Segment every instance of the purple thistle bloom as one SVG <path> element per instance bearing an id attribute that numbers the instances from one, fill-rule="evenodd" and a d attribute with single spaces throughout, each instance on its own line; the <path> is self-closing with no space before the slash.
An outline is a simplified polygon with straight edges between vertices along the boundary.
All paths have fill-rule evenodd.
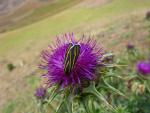
<path id="1" fill-rule="evenodd" d="M 148 61 L 142 61 L 138 63 L 137 64 L 137 69 L 138 73 L 140 73 L 144 75 L 150 75 L 150 62 Z"/>
<path id="2" fill-rule="evenodd" d="M 37 99 L 43 99 L 46 95 L 46 89 L 42 87 L 40 87 L 36 89 L 35 94 L 34 94 Z"/>
<path id="3" fill-rule="evenodd" d="M 58 37 L 57 36 L 56 44 L 55 42 L 52 46 L 51 44 L 48 49 L 42 52 L 42 56 L 43 62 L 40 66 L 41 69 L 45 69 L 47 72 L 43 76 L 47 78 L 48 80 L 47 84 L 50 86 L 58 84 L 56 85 L 58 85 L 63 88 L 67 86 L 74 85 L 81 85 L 81 81 L 85 80 L 87 81 L 91 81 L 95 79 L 96 78 L 95 71 L 96 68 L 99 64 L 101 62 L 100 59 L 102 57 L 103 53 L 102 48 L 100 48 L 96 41 L 90 38 L 86 39 L 86 37 L 84 36 L 78 40 L 75 40 L 74 35 L 72 34 L 65 34 L 65 35 Z M 66 58 L 66 54 L 68 51 L 69 46 L 70 42 L 73 46 L 75 45 L 79 45 L 80 49 L 78 57 L 74 57 L 74 53 L 72 57 L 76 58 L 75 59 L 75 61 L 73 67 L 69 73 L 65 73 L 64 69 L 65 67 L 64 63 Z"/>
<path id="4" fill-rule="evenodd" d="M 129 43 L 127 45 L 127 50 L 133 50 L 135 47 L 133 44 Z"/>

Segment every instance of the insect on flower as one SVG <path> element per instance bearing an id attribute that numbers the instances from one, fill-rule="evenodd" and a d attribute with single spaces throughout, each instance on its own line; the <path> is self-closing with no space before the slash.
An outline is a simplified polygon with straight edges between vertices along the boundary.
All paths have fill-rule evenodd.
<path id="1" fill-rule="evenodd" d="M 75 64 L 80 53 L 80 45 L 76 44 L 77 45 L 74 45 L 71 43 L 70 42 L 66 52 L 64 64 L 64 72 L 67 74 L 71 72 L 74 67 Z"/>

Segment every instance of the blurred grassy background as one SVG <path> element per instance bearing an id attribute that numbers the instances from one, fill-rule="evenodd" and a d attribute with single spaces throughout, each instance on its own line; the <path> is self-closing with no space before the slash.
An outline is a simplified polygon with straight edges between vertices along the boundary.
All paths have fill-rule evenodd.
<path id="1" fill-rule="evenodd" d="M 133 42 L 138 48 L 144 52 L 148 52 L 149 42 L 149 31 L 150 27 L 148 22 L 145 20 L 145 16 L 146 12 L 150 9 L 150 0 L 93 0 L 78 0 L 74 1 L 70 0 L 53 0 L 53 2 L 49 2 L 39 7 L 32 9 L 28 8 L 33 11 L 27 16 L 21 19 L 17 22 L 11 25 L 2 27 L 0 28 L 3 32 L 0 33 L 0 88 L 1 92 L 0 97 L 0 107 L 2 113 L 36 113 L 36 106 L 33 100 L 33 94 L 34 90 L 38 85 L 40 80 L 38 76 L 40 74 L 38 71 L 37 66 L 40 60 L 39 56 L 42 49 L 46 48 L 49 43 L 50 45 L 55 37 L 53 36 L 66 32 L 75 32 L 76 36 L 80 36 L 84 33 L 88 35 L 94 35 L 106 50 L 115 52 L 117 54 L 124 49 L 126 44 L 129 42 Z M 30 10 L 18 10 L 12 15 L 8 16 L 9 19 L 14 19 L 21 15 L 25 14 Z M 13 71 L 8 71 L 7 66 L 11 62 L 15 67 Z"/>

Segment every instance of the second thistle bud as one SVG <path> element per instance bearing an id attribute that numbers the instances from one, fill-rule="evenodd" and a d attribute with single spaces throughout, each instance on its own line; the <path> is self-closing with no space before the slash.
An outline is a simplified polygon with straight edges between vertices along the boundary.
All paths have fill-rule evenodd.
<path id="1" fill-rule="evenodd" d="M 42 87 L 40 87 L 36 89 L 35 94 L 34 94 L 37 99 L 44 99 L 46 97 L 46 93 L 47 93 L 46 89 Z"/>

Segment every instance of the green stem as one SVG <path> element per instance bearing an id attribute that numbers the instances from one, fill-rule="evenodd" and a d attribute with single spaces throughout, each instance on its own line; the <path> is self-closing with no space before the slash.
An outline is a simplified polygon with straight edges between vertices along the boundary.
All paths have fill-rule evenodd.
<path id="1" fill-rule="evenodd" d="M 150 84 L 149 86 L 149 81 L 145 81 L 144 83 L 149 93 L 150 93 L 150 87 L 149 89 Z"/>
<path id="2" fill-rule="evenodd" d="M 101 93 L 100 93 L 95 89 L 92 90 L 92 91 L 94 95 L 105 103 L 107 107 L 108 107 L 114 110 L 113 106 L 111 106 L 103 96 Z"/>
<path id="3" fill-rule="evenodd" d="M 127 67 L 127 65 L 123 65 L 115 64 L 104 64 L 104 66 L 112 68 L 115 67 L 119 67 L 117 68 L 123 67 Z"/>
<path id="4" fill-rule="evenodd" d="M 55 113 L 59 113 L 59 111 L 64 103 L 64 101 L 63 99 L 57 108 Z"/>
<path id="5" fill-rule="evenodd" d="M 83 105 L 85 109 L 86 113 L 91 113 L 89 109 L 88 103 L 87 100 L 82 100 Z"/>
<path id="6" fill-rule="evenodd" d="M 103 79 L 104 83 L 108 86 L 108 88 L 120 95 L 127 99 L 128 99 L 124 94 L 117 89 L 110 85 Z"/>
<path id="7" fill-rule="evenodd" d="M 113 110 L 115 110 L 115 108 L 107 102 L 107 101 L 102 94 L 97 91 L 95 87 L 95 83 L 93 81 L 90 86 L 83 91 L 86 93 L 90 93 L 97 97 L 98 99 L 104 102 L 107 107 Z"/>
<path id="8" fill-rule="evenodd" d="M 44 106 L 40 103 L 39 107 L 38 105 L 39 111 L 39 113 L 45 113 L 45 112 L 43 108 Z"/>
<path id="9" fill-rule="evenodd" d="M 60 91 L 56 92 L 56 90 L 55 88 L 51 95 L 48 101 L 47 102 L 48 104 L 52 104 L 51 103 L 56 96 L 62 92 Z"/>
<path id="10" fill-rule="evenodd" d="M 73 101 L 70 96 L 68 98 L 67 96 L 66 106 L 67 104 L 68 113 L 74 113 L 72 112 L 73 110 L 73 104 L 72 106 Z"/>

